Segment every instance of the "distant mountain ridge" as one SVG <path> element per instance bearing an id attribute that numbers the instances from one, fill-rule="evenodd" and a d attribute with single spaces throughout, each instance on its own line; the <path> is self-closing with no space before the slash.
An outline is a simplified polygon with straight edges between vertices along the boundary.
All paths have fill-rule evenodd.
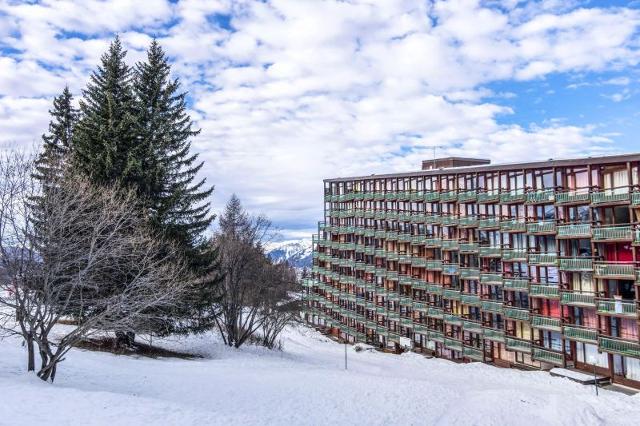
<path id="1" fill-rule="evenodd" d="M 268 244 L 266 252 L 268 256 L 275 262 L 287 261 L 292 266 L 299 269 L 305 268 L 310 268 L 312 264 L 312 245 L 311 240 L 300 239 L 302 240 L 291 240 Z"/>

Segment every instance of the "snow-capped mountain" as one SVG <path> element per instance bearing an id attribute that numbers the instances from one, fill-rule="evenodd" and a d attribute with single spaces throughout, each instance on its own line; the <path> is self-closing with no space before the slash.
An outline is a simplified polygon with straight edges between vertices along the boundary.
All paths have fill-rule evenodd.
<path id="1" fill-rule="evenodd" d="M 312 264 L 312 247 L 311 240 L 302 239 L 304 240 L 292 240 L 279 242 L 270 244 L 267 248 L 267 253 L 274 262 L 288 261 L 293 267 L 301 269 L 305 267 L 309 268 Z"/>

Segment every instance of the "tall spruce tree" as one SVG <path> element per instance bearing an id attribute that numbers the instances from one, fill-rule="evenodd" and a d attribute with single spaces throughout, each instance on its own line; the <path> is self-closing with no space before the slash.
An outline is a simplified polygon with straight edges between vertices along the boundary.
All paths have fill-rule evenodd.
<path id="1" fill-rule="evenodd" d="M 35 167 L 36 169 L 35 176 L 40 182 L 45 189 L 51 186 L 54 180 L 61 176 L 63 168 L 68 160 L 71 147 L 74 129 L 78 120 L 78 111 L 73 105 L 73 97 L 67 85 L 60 95 L 54 98 L 53 103 L 53 107 L 49 112 L 51 119 L 49 125 L 48 133 L 42 136 L 43 142 L 43 148 L 36 161 Z"/>
<path id="2" fill-rule="evenodd" d="M 125 187 L 136 187 L 143 179 L 143 161 L 145 153 L 140 144 L 136 132 L 136 119 L 134 107 L 134 97 L 131 84 L 132 70 L 124 61 L 126 54 L 118 37 L 116 37 L 105 54 L 101 58 L 101 63 L 91 76 L 80 103 L 81 118 L 76 127 L 73 138 L 73 153 L 75 169 L 89 177 L 95 184 L 111 184 L 117 181 Z"/>

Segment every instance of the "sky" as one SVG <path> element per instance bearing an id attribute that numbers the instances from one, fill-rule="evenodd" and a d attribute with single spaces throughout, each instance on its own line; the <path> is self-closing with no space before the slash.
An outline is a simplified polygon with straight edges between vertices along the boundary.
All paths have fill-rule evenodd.
<path id="1" fill-rule="evenodd" d="M 152 37 L 157 38 L 171 59 L 173 72 L 189 95 L 190 114 L 202 131 L 192 142 L 205 164 L 202 173 L 215 188 L 213 207 L 219 212 L 232 193 L 236 193 L 248 210 L 270 216 L 283 239 L 308 238 L 323 215 L 323 178 L 418 170 L 423 159 L 451 155 L 490 158 L 493 163 L 638 152 L 639 119 L 640 1 L 538 1 L 304 0 L 237 0 L 175 1 L 154 0 L 14 1 L 0 0 L 0 149 L 39 146 L 41 134 L 46 131 L 51 101 L 67 84 L 77 97 L 114 35 L 119 34 L 127 50 L 130 65 L 142 59 Z"/>

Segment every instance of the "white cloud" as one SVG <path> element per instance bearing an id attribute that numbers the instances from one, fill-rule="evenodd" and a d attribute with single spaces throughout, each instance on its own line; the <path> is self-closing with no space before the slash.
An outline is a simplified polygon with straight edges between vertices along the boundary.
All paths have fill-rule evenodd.
<path id="1" fill-rule="evenodd" d="M 291 234 L 308 231 L 321 216 L 322 178 L 416 169 L 424 157 L 431 157 L 430 146 L 442 146 L 440 154 L 490 156 L 495 162 L 601 153 L 616 150 L 608 137 L 599 136 L 596 128 L 553 122 L 525 127 L 502 124 L 502 117 L 519 112 L 486 99 L 506 101 L 518 95 L 509 91 L 495 94 L 485 86 L 497 81 L 542 79 L 554 73 L 576 74 L 614 70 L 622 73 L 638 64 L 639 11 L 625 8 L 578 8 L 571 1 L 503 2 L 497 7 L 471 0 L 455 0 L 446 2 L 353 0 L 349 2 L 305 0 L 180 2 L 123 0 L 114 2 L 44 2 L 40 4 L 0 3 L 0 45 L 13 49 L 0 59 L 0 142 L 32 143 L 45 130 L 49 100 L 67 82 L 77 94 L 114 32 L 120 33 L 133 61 L 140 58 L 151 36 L 157 36 L 173 60 L 173 68 L 191 94 L 194 115 L 203 131 L 193 144 L 207 162 L 204 172 L 216 188 L 216 206 L 235 191 L 249 208 L 266 213 Z M 606 83 L 622 86 L 629 79 L 623 75 Z M 228 15 L 229 25 L 216 25 L 216 16 Z"/>

